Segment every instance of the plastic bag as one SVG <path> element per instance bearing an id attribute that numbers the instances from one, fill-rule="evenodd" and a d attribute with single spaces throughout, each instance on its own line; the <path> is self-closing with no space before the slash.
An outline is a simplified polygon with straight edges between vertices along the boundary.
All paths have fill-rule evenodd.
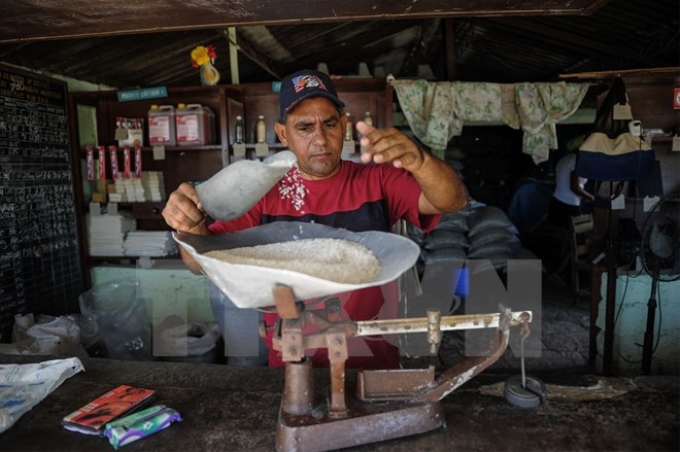
<path id="1" fill-rule="evenodd" d="M 181 325 L 168 328 L 162 331 L 160 335 L 161 343 L 159 348 L 161 356 L 185 357 L 190 356 L 198 357 L 206 354 L 214 349 L 220 336 L 220 332 L 217 323 L 186 323 Z"/>
<path id="2" fill-rule="evenodd" d="M 79 356 L 87 356 L 80 343 L 80 329 L 76 322 L 65 316 L 56 317 L 45 315 L 38 315 L 35 319 L 33 314 L 22 315 L 17 313 L 13 327 L 11 344 L 0 344 L 0 352 L 5 354 Z"/>
<path id="3" fill-rule="evenodd" d="M 124 282 L 112 282 L 96 286 L 79 296 L 79 300 L 81 313 L 86 316 L 90 316 L 95 319 L 98 330 L 95 337 L 90 337 L 89 340 L 102 341 L 105 345 L 109 359 L 151 360 L 151 329 L 146 309 L 146 305 L 138 283 Z"/>

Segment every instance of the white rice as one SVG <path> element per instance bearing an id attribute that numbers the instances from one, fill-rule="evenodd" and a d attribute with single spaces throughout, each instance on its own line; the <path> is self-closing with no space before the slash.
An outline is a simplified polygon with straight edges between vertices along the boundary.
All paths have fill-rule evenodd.
<path id="1" fill-rule="evenodd" d="M 320 238 L 318 239 L 305 239 L 247 247 L 209 251 L 204 255 L 234 264 L 244 264 L 279 269 L 285 269 L 339 283 L 352 284 L 361 284 L 374 281 L 381 271 L 380 263 L 372 251 L 365 246 L 352 241 L 340 239 Z"/>

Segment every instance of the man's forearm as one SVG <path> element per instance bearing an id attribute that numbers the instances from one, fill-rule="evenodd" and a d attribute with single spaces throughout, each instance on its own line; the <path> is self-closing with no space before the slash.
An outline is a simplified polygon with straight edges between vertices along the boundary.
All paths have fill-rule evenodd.
<path id="1" fill-rule="evenodd" d="M 423 163 L 417 171 L 412 172 L 422 191 L 421 197 L 419 201 L 419 209 L 421 214 L 441 214 L 454 212 L 463 208 L 467 204 L 468 194 L 465 186 L 453 168 L 445 162 L 435 157 L 428 153 L 425 153 Z"/>

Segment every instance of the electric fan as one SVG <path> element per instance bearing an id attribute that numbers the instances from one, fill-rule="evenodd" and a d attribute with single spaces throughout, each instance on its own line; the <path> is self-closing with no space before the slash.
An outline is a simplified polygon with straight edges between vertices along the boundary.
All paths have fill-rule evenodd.
<path id="1" fill-rule="evenodd" d="M 646 330 L 644 335 L 643 352 L 641 369 L 643 374 L 649 374 L 651 369 L 651 360 L 653 352 L 655 313 L 657 304 L 656 297 L 657 286 L 658 282 L 673 281 L 680 279 L 680 194 L 672 194 L 663 198 L 654 205 L 647 216 L 642 234 L 641 257 L 643 268 L 652 278 L 651 292 L 648 307 Z"/>

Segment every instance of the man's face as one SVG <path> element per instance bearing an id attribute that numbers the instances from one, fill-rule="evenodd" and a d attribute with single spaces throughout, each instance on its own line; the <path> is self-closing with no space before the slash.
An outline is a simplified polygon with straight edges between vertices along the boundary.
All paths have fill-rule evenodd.
<path id="1" fill-rule="evenodd" d="M 335 174 L 339 169 L 345 128 L 347 119 L 345 115 L 340 115 L 335 105 L 328 99 L 321 97 L 305 99 L 290 112 L 284 125 L 277 123 L 274 128 L 282 144 L 286 146 L 298 157 L 298 167 L 303 178 L 314 180 L 327 178 Z"/>

